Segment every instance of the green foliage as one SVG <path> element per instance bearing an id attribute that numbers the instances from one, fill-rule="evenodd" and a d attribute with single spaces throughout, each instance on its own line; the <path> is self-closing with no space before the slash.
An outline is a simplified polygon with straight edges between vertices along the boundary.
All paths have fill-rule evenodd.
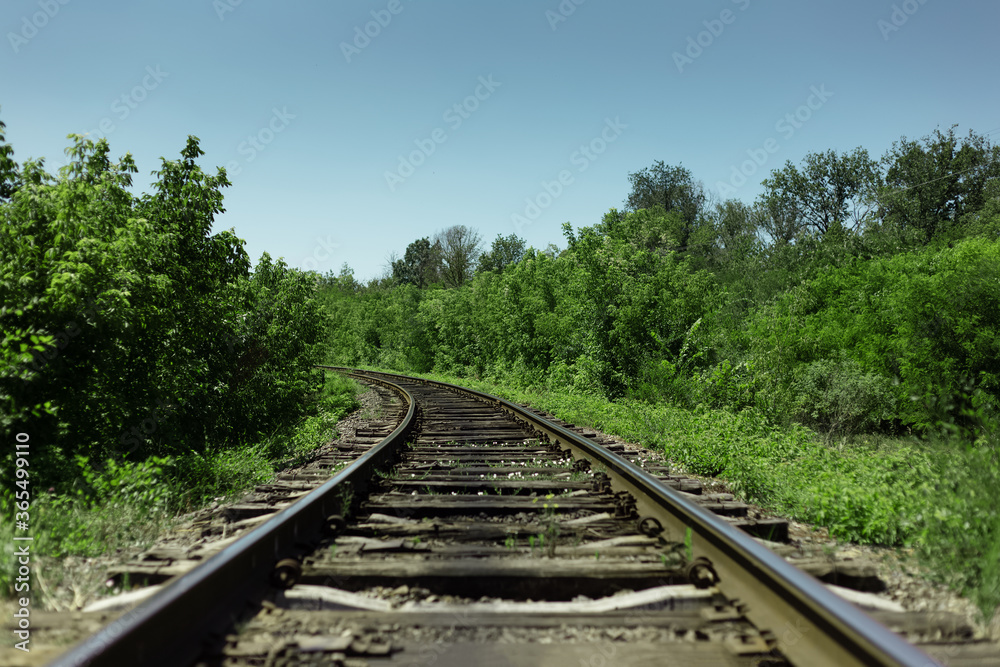
<path id="1" fill-rule="evenodd" d="M 392 261 L 392 274 L 394 279 L 402 284 L 411 284 L 421 288 L 440 281 L 442 269 L 442 251 L 441 244 L 437 242 L 432 245 L 427 237 L 412 242 L 407 248 L 403 259 Z"/>
<path id="2" fill-rule="evenodd" d="M 996 510 L 996 489 L 1000 480 L 1000 467 L 997 460 L 995 440 L 991 448 L 965 447 L 952 439 L 934 441 L 932 451 L 939 471 L 925 489 L 929 500 L 917 523 L 918 535 L 915 539 L 922 557 L 947 583 L 971 596 L 987 618 L 1000 606 L 1000 524 Z M 960 568 L 953 567 L 957 561 L 965 565 Z"/>
<path id="3" fill-rule="evenodd" d="M 50 401 L 37 402 L 33 405 L 12 388 L 16 381 L 29 382 L 37 377 L 37 372 L 30 367 L 35 358 L 41 357 L 48 350 L 56 346 L 53 336 L 41 335 L 34 328 L 5 331 L 0 342 L 0 428 L 6 433 L 13 433 L 13 424 L 27 419 L 31 417 L 38 418 L 45 414 L 55 417 L 55 410 Z M 5 312 L 0 311 L 0 322 L 3 322 Z M 22 311 L 14 314 L 21 315 Z"/>
<path id="4" fill-rule="evenodd" d="M 316 402 L 316 411 L 297 424 L 282 429 L 266 439 L 236 448 L 213 447 L 203 451 L 192 451 L 169 457 L 150 457 L 141 461 L 124 461 L 109 459 L 98 464 L 82 456 L 75 458 L 76 480 L 64 490 L 35 491 L 31 505 L 32 531 L 39 552 L 52 560 L 70 555 L 92 557 L 118 549 L 139 549 L 150 543 L 178 511 L 186 511 L 221 497 L 231 497 L 255 485 L 272 480 L 277 469 L 305 462 L 317 448 L 331 440 L 337 420 L 357 406 L 358 384 L 330 373 Z M 0 531 L 0 553 L 5 557 L 13 553 L 13 524 L 6 521 Z M 10 570 L 0 573 L 0 592 L 11 593 Z"/>
<path id="5" fill-rule="evenodd" d="M 477 264 L 477 271 L 485 271 L 502 272 L 504 268 L 520 261 L 524 258 L 526 249 L 525 241 L 513 234 L 506 237 L 499 235 L 493 242 L 490 250 L 481 254 Z"/>
<path id="6" fill-rule="evenodd" d="M 111 549 L 134 546 L 134 540 L 152 539 L 157 529 L 165 523 L 176 488 L 170 475 L 175 463 L 172 459 L 154 457 L 142 462 L 121 462 L 109 459 L 97 468 L 86 457 L 78 456 L 75 463 L 79 476 L 72 490 L 66 493 L 56 493 L 35 488 L 31 508 L 31 526 L 38 552 L 52 558 L 60 558 L 67 555 L 97 556 Z M 10 584 L 9 573 L 5 572 L 0 575 L 0 587 L 6 592 Z"/>
<path id="7" fill-rule="evenodd" d="M 625 202 L 627 208 L 632 212 L 659 206 L 666 212 L 675 212 L 685 225 L 692 225 L 702 212 L 706 199 L 702 185 L 694 180 L 690 171 L 682 166 L 668 166 L 662 161 L 656 161 L 649 167 L 630 174 L 628 178 L 631 186 L 631 190 Z M 686 245 L 688 240 L 685 232 L 676 240 L 682 245 Z"/>
<path id="8" fill-rule="evenodd" d="M 795 401 L 795 419 L 802 423 L 825 431 L 848 434 L 876 428 L 884 421 L 891 419 L 896 401 L 891 383 L 888 379 L 874 373 L 865 373 L 857 362 L 851 359 L 838 360 L 822 359 L 798 367 L 789 389 Z"/>
<path id="9" fill-rule="evenodd" d="M 229 184 L 223 169 L 209 176 L 195 162 L 202 154 L 196 138 L 190 136 L 178 160 L 164 160 L 150 194 L 135 197 L 129 191 L 136 168 L 129 154 L 112 164 L 106 143 L 71 136 L 70 163 L 55 176 L 45 172 L 39 160 L 17 166 L 0 138 L 0 426 L 9 442 L 18 431 L 31 435 L 32 529 L 48 553 L 93 555 L 149 538 L 169 512 L 267 479 L 278 462 L 299 460 L 323 438 L 353 399 L 345 387 L 322 389 L 323 375 L 312 367 L 323 358 L 328 324 L 316 298 L 319 280 L 264 256 L 252 272 L 241 241 L 228 231 L 211 233 L 215 216 L 223 211 L 221 190 Z M 12 447 L 0 454 L 0 510 L 10 515 Z M 297 421 L 302 428 L 289 436 Z"/>
<path id="10" fill-rule="evenodd" d="M 13 148 L 5 142 L 5 137 L 4 132 L 6 128 L 4 123 L 0 120 L 0 203 L 9 199 L 17 189 L 19 182 L 19 171 L 17 163 L 13 159 Z"/>
<path id="11" fill-rule="evenodd" d="M 232 449 L 212 449 L 188 452 L 177 459 L 177 477 L 180 488 L 184 489 L 177 501 L 187 507 L 195 507 L 214 498 L 227 496 L 238 490 L 245 489 L 267 482 L 272 478 L 274 470 L 268 457 L 269 449 L 267 442 L 259 442 Z"/>
<path id="12" fill-rule="evenodd" d="M 762 184 L 765 188 L 761 203 L 770 211 L 782 211 L 790 214 L 791 220 L 783 220 L 774 231 L 790 240 L 797 232 L 788 237 L 784 226 L 790 222 L 794 223 L 792 229 L 799 232 L 808 230 L 822 235 L 836 228 L 857 229 L 865 219 L 872 205 L 874 192 L 878 184 L 877 165 L 860 146 L 854 152 L 841 155 L 832 150 L 807 154 L 800 169 L 788 161 L 782 169 L 774 170 Z"/>
<path id="13" fill-rule="evenodd" d="M 455 289 L 390 287 L 374 281 L 367 288 L 325 286 L 322 300 L 337 323 L 330 334 L 331 360 L 408 370 L 449 372 L 530 386 L 537 385 L 688 407 L 755 409 L 777 424 L 794 420 L 834 436 L 864 432 L 900 432 L 925 429 L 932 418 L 925 406 L 936 391 L 952 396 L 971 379 L 993 403 L 998 399 L 998 345 L 997 240 L 1000 235 L 1000 152 L 975 133 L 962 140 L 939 132 L 921 144 L 901 142 L 878 163 L 863 149 L 809 153 L 799 165 L 786 164 L 765 179 L 765 193 L 752 207 L 732 200 L 710 206 L 688 169 L 658 163 L 632 174 L 625 212 L 611 209 L 597 225 L 577 229 L 563 225 L 569 248 L 557 255 L 528 249 L 520 261 L 509 263 L 493 256 L 518 251 L 517 237 L 498 238 L 474 280 Z M 915 191 L 913 202 L 900 194 Z"/>
<path id="14" fill-rule="evenodd" d="M 928 386 L 949 396 L 959 393 L 970 377 L 994 400 L 1000 380 L 1000 314 L 1000 286 L 993 277 L 1000 268 L 1000 247 L 995 240 L 968 239 L 946 249 L 925 248 L 887 258 L 857 261 L 829 271 L 779 296 L 773 303 L 751 315 L 746 324 L 751 354 L 763 384 L 758 407 L 776 418 L 791 411 L 815 424 L 832 426 L 841 421 L 852 428 L 870 427 L 891 418 L 922 428 L 931 417 L 925 406 Z M 847 416 L 874 409 L 866 420 Z"/>
<path id="15" fill-rule="evenodd" d="M 618 396 L 635 387 L 640 368 L 650 359 L 673 358 L 680 354 L 683 341 L 698 318 L 710 308 L 717 291 L 708 272 L 692 270 L 690 262 L 658 246 L 662 235 L 649 230 L 670 225 L 671 215 L 654 208 L 620 216 L 614 211 L 608 214 L 600 228 L 584 228 L 571 240 L 570 255 L 579 268 L 574 278 L 581 283 L 584 302 L 578 322 L 586 329 L 585 348 L 598 366 L 602 389 L 610 396 Z"/>
<path id="16" fill-rule="evenodd" d="M 73 456 L 97 460 L 176 455 L 257 437 L 300 418 L 322 379 L 311 367 L 322 358 L 327 325 L 315 299 L 317 279 L 264 256 L 252 273 L 241 241 L 228 231 L 211 234 L 214 216 L 223 211 L 221 189 L 229 185 L 223 170 L 210 177 L 194 161 L 203 154 L 196 138 L 190 136 L 179 160 L 164 160 L 151 194 L 135 197 L 129 191 L 136 168 L 129 154 L 112 164 L 106 141 L 92 142 L 74 134 L 69 163 L 56 178 L 46 173 L 39 162 L 26 162 L 20 171 L 20 185 L 0 207 L 0 318 L 4 332 L 0 344 L 0 421 L 6 434 L 21 430 L 47 445 L 38 452 L 38 484 L 69 484 L 78 475 Z"/>
<path id="17" fill-rule="evenodd" d="M 971 131 L 967 137 L 958 139 L 953 125 L 945 134 L 938 130 L 920 142 L 900 138 L 881 160 L 886 169 L 885 185 L 878 194 L 882 215 L 887 225 L 904 233 L 911 230 L 918 234 L 917 240 L 923 243 L 961 223 L 966 216 L 983 209 L 989 196 L 989 187 L 1000 179 L 1000 146 L 991 146 L 986 138 Z"/>
<path id="18" fill-rule="evenodd" d="M 227 383 L 229 390 L 224 412 L 232 417 L 217 437 L 254 438 L 301 416 L 305 398 L 315 392 L 322 381 L 322 374 L 313 368 L 324 357 L 323 340 L 328 328 L 327 316 L 313 297 L 318 287 L 314 276 L 291 269 L 281 260 L 274 262 L 265 252 L 249 281 L 237 286 L 243 307 L 235 323 L 233 336 L 228 342 L 229 353 L 237 356 Z"/>
<path id="19" fill-rule="evenodd" d="M 93 467 L 87 457 L 77 456 L 76 462 L 79 473 L 79 485 L 76 489 L 76 495 L 90 505 L 127 505 L 144 510 L 164 507 L 173 492 L 166 478 L 165 471 L 173 467 L 174 461 L 170 458 L 152 457 L 140 462 L 120 462 L 109 458 L 100 469 Z"/>

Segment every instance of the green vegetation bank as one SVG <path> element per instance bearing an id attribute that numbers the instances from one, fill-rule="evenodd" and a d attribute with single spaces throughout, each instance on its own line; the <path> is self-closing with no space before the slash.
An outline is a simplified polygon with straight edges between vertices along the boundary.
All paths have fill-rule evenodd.
<path id="1" fill-rule="evenodd" d="M 332 362 L 480 380 L 494 391 L 542 405 L 577 423 L 590 423 L 658 448 L 693 472 L 723 477 L 744 496 L 804 520 L 828 526 L 841 537 L 877 544 L 912 545 L 991 613 L 1000 603 L 1000 467 L 997 424 L 1000 369 L 1000 149 L 975 132 L 960 138 L 952 129 L 917 140 L 901 139 L 878 161 L 860 147 L 851 153 L 819 152 L 770 173 L 756 202 L 716 201 L 685 168 L 658 163 L 631 175 L 623 209 L 611 209 L 597 224 L 577 229 L 563 225 L 567 248 L 530 249 L 516 236 L 500 237 L 483 253 L 474 230 L 463 227 L 413 242 L 382 278 L 360 285 L 346 265 L 338 275 L 326 275 L 321 299 L 333 322 L 329 339 Z M 471 246 L 451 243 L 455 237 L 477 241 Z"/>
<path id="2" fill-rule="evenodd" d="M 129 191 L 136 168 L 129 154 L 112 163 L 106 142 L 71 136 L 70 163 L 53 176 L 38 159 L 16 164 L 0 123 L 0 424 L 5 445 L 0 452 L 0 552 L 3 563 L 13 562 L 12 531 L 28 530 L 35 553 L 52 564 L 65 555 L 92 556 L 148 541 L 172 514 L 263 481 L 328 439 L 338 418 L 356 405 L 354 383 L 327 377 L 313 366 L 324 358 L 330 322 L 317 300 L 318 276 L 293 269 L 263 254 L 253 271 L 241 241 L 230 231 L 212 232 L 214 217 L 224 211 L 222 189 L 229 185 L 224 169 L 208 175 L 195 162 L 202 154 L 196 138 L 190 136 L 178 160 L 164 160 L 149 193 L 137 196 Z M 26 467 L 15 468 L 15 440 L 27 443 Z M 0 570 L 0 590 L 10 594 L 13 566 Z M 26 527 L 14 526 L 15 503 L 25 504 Z M 51 590 L 59 577 L 43 564 L 32 571 L 40 579 L 47 570 Z"/>

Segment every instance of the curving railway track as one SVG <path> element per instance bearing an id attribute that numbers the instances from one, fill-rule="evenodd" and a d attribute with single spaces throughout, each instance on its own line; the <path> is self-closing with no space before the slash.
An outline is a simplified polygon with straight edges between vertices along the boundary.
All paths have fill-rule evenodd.
<path id="1" fill-rule="evenodd" d="M 330 477 L 315 471 L 263 492 L 259 508 L 248 502 L 228 511 L 228 522 L 243 527 L 202 559 L 137 565 L 128 574 L 152 582 L 171 581 L 148 600 L 57 658 L 51 665 L 423 665 L 484 667 L 490 665 L 935 665 L 940 663 L 772 552 L 750 534 L 781 540 L 782 522 L 749 520 L 742 506 L 726 495 L 702 493 L 699 483 L 656 466 L 639 467 L 614 446 L 501 399 L 467 389 L 401 376 L 357 371 L 351 375 L 394 397 L 384 426 L 355 434 L 355 442 L 325 468 L 347 465 Z M 945 637 L 929 652 L 947 656 L 954 642 Z"/>

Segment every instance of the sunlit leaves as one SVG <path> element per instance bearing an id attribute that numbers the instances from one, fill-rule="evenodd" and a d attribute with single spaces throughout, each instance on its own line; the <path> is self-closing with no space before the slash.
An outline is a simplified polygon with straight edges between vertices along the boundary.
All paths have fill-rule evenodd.
<path id="1" fill-rule="evenodd" d="M 28 161 L 20 170 L 20 186 L 0 208 L 4 222 L 0 227 L 0 311 L 3 328 L 0 416 L 6 429 L 16 421 L 49 444 L 40 456 L 50 456 L 49 475 L 59 476 L 60 453 L 139 458 L 151 452 L 180 452 L 205 446 L 207 437 L 224 446 L 299 418 L 318 382 L 310 366 L 320 358 L 316 346 L 323 336 L 324 318 L 311 306 L 315 280 L 265 259 L 254 277 L 241 240 L 229 231 L 210 234 L 214 216 L 223 210 L 221 188 L 229 184 L 223 173 L 210 177 L 194 162 L 202 153 L 195 138 L 190 136 L 179 160 L 164 162 L 152 194 L 136 199 L 126 190 L 136 169 L 130 154 L 112 163 L 106 142 L 71 136 L 70 162 L 55 178 L 44 172 L 40 161 Z M 267 365 L 236 363 L 260 349 L 267 350 Z M 164 401 L 178 408 L 157 413 Z M 281 387 L 272 401 L 268 389 Z M 50 417 L 58 409 L 59 421 Z"/>

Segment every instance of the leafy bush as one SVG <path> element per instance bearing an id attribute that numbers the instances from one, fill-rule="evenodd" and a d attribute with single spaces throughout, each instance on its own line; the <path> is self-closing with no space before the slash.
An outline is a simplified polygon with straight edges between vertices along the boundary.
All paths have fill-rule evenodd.
<path id="1" fill-rule="evenodd" d="M 557 390 L 561 388 L 568 388 L 573 386 L 574 375 L 573 370 L 565 361 L 560 359 L 552 363 L 548 368 L 546 386 L 553 390 Z"/>
<path id="2" fill-rule="evenodd" d="M 129 155 L 112 164 L 106 141 L 93 142 L 74 134 L 69 163 L 56 177 L 45 172 L 39 161 L 27 161 L 19 170 L 17 183 L 0 202 L 0 378 L 0 425 L 7 436 L 23 431 L 46 446 L 37 451 L 35 484 L 69 488 L 80 473 L 73 457 L 138 461 L 148 456 L 179 456 L 259 439 L 302 418 L 323 379 L 312 367 L 323 357 L 327 322 L 315 299 L 317 279 L 264 256 L 252 273 L 242 242 L 227 230 L 212 234 L 214 217 L 222 211 L 222 189 L 230 185 L 223 169 L 213 176 L 202 171 L 195 161 L 203 154 L 195 137 L 189 137 L 178 160 L 164 160 L 150 193 L 135 197 L 129 190 L 136 167 Z M 8 465 L 2 465 L 0 506 L 8 501 Z"/>
<path id="3" fill-rule="evenodd" d="M 75 459 L 79 470 L 80 485 L 76 488 L 76 495 L 92 506 L 126 505 L 142 510 L 164 508 L 173 494 L 173 489 L 167 475 L 174 465 L 174 459 L 167 457 L 152 457 L 139 462 L 120 462 L 113 459 L 107 459 L 101 469 L 93 467 L 87 458 L 79 455 Z"/>
<path id="4" fill-rule="evenodd" d="M 98 467 L 85 457 L 77 456 L 75 462 L 79 476 L 71 493 L 55 494 L 52 489 L 36 493 L 32 503 L 32 529 L 39 552 L 55 559 L 66 555 L 97 556 L 111 549 L 133 546 L 136 542 L 151 539 L 166 521 L 176 488 L 170 475 L 174 467 L 173 459 L 154 457 L 142 462 L 124 462 L 108 460 Z M 0 586 L 7 582 L 0 578 Z"/>
<path id="5" fill-rule="evenodd" d="M 843 434 L 849 434 L 878 427 L 881 422 L 889 420 L 896 412 L 895 407 L 896 399 L 890 381 L 874 373 L 864 373 L 860 365 L 851 358 L 837 361 L 826 359 L 810 363 L 798 368 L 790 389 L 795 398 L 796 420 L 811 427 Z"/>
<path id="6" fill-rule="evenodd" d="M 995 401 L 1000 385 L 1000 283 L 994 278 L 1000 271 L 1000 243 L 977 238 L 964 240 L 949 248 L 927 247 L 886 258 L 856 261 L 831 270 L 784 293 L 771 304 L 753 313 L 746 323 L 751 359 L 759 375 L 758 406 L 776 420 L 793 413 L 820 425 L 845 424 L 852 428 L 870 427 L 887 418 L 923 428 L 934 420 L 925 407 L 934 394 L 957 395 L 970 377 Z M 861 415 L 866 407 L 877 412 L 866 420 Z"/>
<path id="7" fill-rule="evenodd" d="M 35 494 L 32 504 L 32 529 L 39 552 L 48 555 L 45 568 L 58 569 L 58 559 L 70 555 L 92 557 L 116 550 L 145 548 L 168 525 L 177 511 L 189 510 L 219 497 L 231 497 L 254 485 L 270 481 L 278 468 L 304 461 L 318 447 L 333 438 L 336 423 L 343 415 L 357 407 L 358 383 L 330 372 L 316 403 L 316 411 L 299 424 L 284 428 L 267 439 L 238 448 L 214 447 L 173 457 L 153 457 L 140 461 L 106 460 L 98 466 L 84 456 L 77 456 L 74 462 L 77 471 L 75 484 L 60 493 L 52 489 Z M 13 557 L 13 522 L 4 522 L 0 528 L 0 555 Z M 12 594 L 11 571 L 3 569 L 0 573 L 0 594 Z"/>
<path id="8" fill-rule="evenodd" d="M 699 387 L 698 392 L 704 402 L 714 407 L 728 409 L 737 412 L 755 406 L 758 388 L 756 376 L 752 363 L 740 362 L 734 366 L 729 360 L 725 360 L 701 373 L 696 377 Z"/>

